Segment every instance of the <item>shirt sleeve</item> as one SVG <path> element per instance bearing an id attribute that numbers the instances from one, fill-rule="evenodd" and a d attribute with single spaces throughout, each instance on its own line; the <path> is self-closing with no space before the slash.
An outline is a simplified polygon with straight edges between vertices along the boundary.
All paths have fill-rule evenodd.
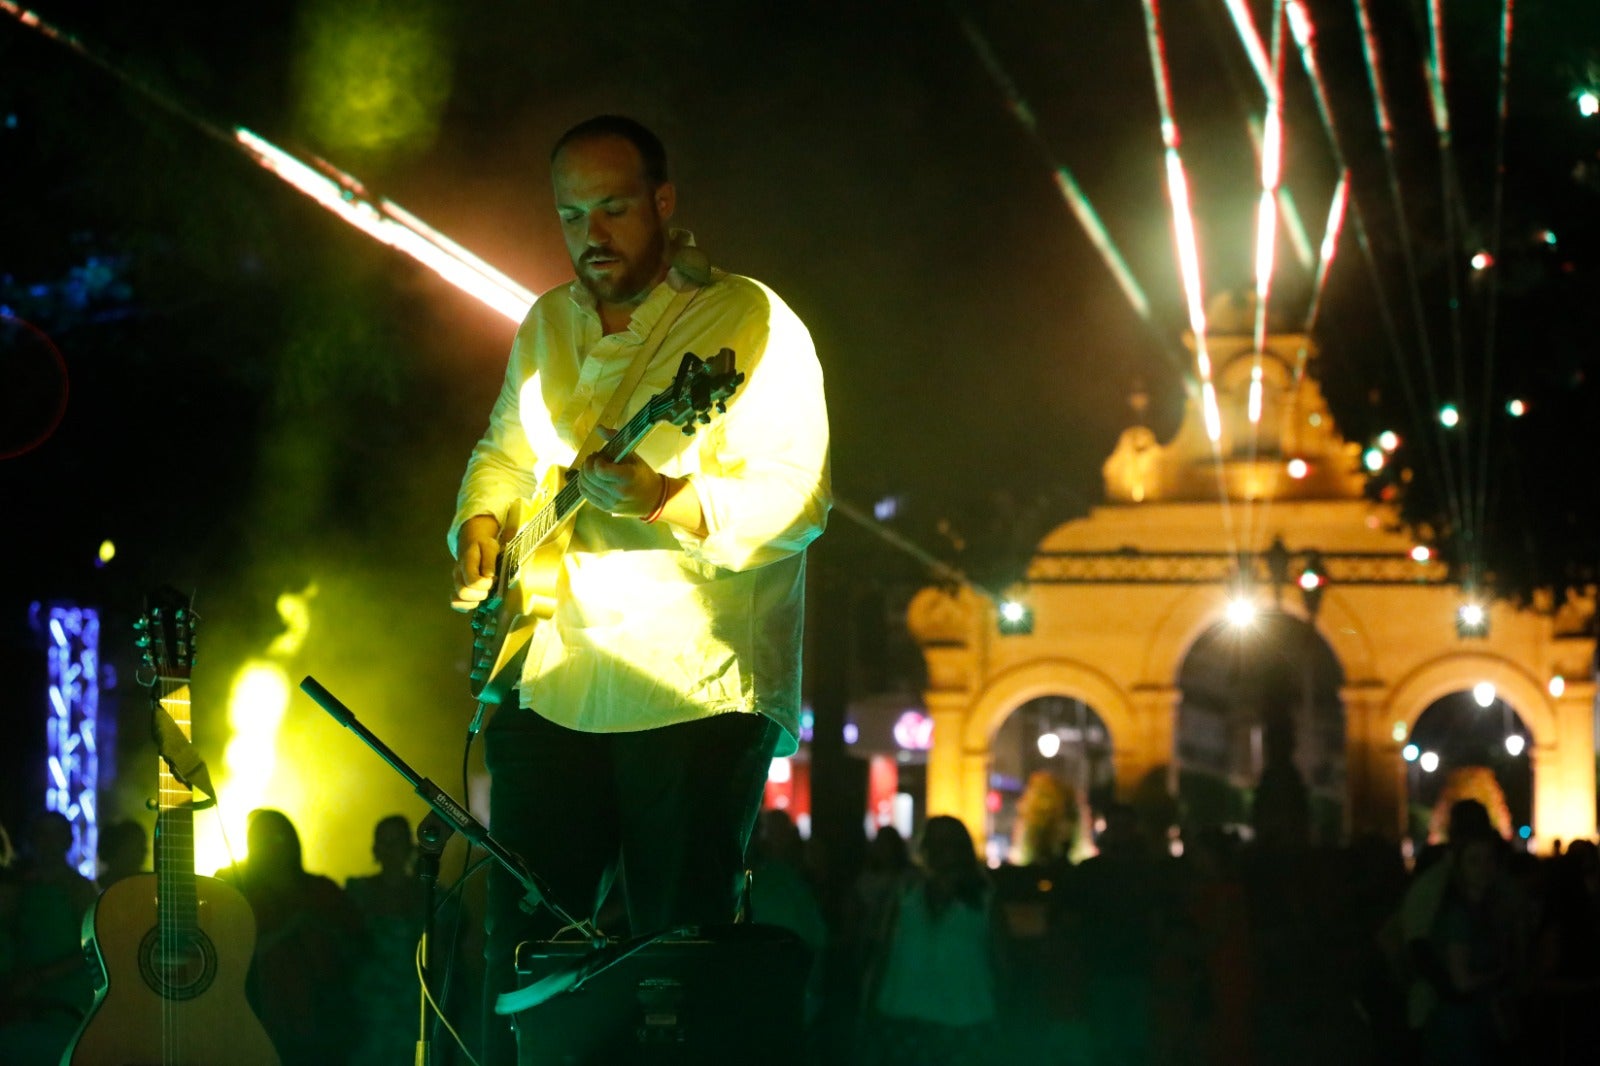
<path id="1" fill-rule="evenodd" d="M 708 532 L 704 539 L 673 526 L 673 532 L 685 553 L 700 562 L 735 571 L 759 567 L 801 551 L 823 531 L 831 504 L 828 425 L 821 370 L 809 332 L 796 316 L 773 292 L 748 279 L 739 279 L 756 294 L 725 334 L 746 379 L 728 403 L 728 410 L 700 432 L 697 468 L 691 477 L 700 501 Z"/>
<path id="2" fill-rule="evenodd" d="M 459 530 L 470 517 L 489 513 L 503 524 L 512 501 L 531 494 L 535 488 L 536 455 L 523 428 L 520 411 L 522 390 L 537 374 L 531 338 L 536 329 L 534 314 L 530 314 L 518 333 L 509 358 L 505 378 L 491 411 L 488 427 L 471 452 L 459 490 L 456 511 L 446 540 L 453 559 L 457 555 Z"/>

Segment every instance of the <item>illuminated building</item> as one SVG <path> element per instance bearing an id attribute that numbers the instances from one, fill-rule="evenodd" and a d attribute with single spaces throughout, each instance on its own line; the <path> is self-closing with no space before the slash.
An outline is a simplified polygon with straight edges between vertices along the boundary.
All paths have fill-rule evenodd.
<path id="1" fill-rule="evenodd" d="M 1177 435 L 1164 445 L 1143 425 L 1128 429 L 1104 465 L 1105 504 L 1049 533 L 1036 548 L 1025 583 L 1032 633 L 1002 635 L 994 603 L 969 590 L 922 589 L 908 608 L 908 624 L 927 664 L 926 706 L 936 725 L 927 767 L 927 812 L 957 814 L 983 840 L 994 818 L 987 806 L 994 739 L 1011 714 L 1034 699 L 1053 697 L 1084 701 L 1106 726 L 1117 793 L 1125 799 L 1153 775 L 1175 786 L 1181 769 L 1212 757 L 1221 771 L 1251 769 L 1246 745 L 1262 723 L 1245 707 L 1242 723 L 1214 714 L 1218 733 L 1209 751 L 1203 729 L 1183 744 L 1179 721 L 1205 723 L 1196 655 L 1228 638 L 1222 625 L 1231 593 L 1242 586 L 1280 627 L 1307 640 L 1306 671 L 1317 670 L 1318 699 L 1287 710 L 1297 717 L 1293 758 L 1308 785 L 1337 794 L 1344 833 L 1404 831 L 1407 787 L 1402 749 L 1419 716 L 1438 699 L 1488 681 L 1526 724 L 1533 771 L 1534 848 L 1596 833 L 1592 598 L 1552 611 L 1488 603 L 1485 633 L 1458 633 L 1456 618 L 1463 594 L 1438 558 L 1423 555 L 1386 507 L 1364 498 L 1361 445 L 1341 438 L 1312 375 L 1293 375 L 1294 354 L 1311 343 L 1303 336 L 1273 335 L 1263 356 L 1264 414 L 1256 426 L 1247 418 L 1254 357 L 1250 310 L 1221 297 L 1209 317 L 1223 435 L 1214 446 L 1194 396 Z M 1314 597 L 1300 580 L 1315 559 Z M 1291 473 L 1289 458 L 1306 460 Z"/>

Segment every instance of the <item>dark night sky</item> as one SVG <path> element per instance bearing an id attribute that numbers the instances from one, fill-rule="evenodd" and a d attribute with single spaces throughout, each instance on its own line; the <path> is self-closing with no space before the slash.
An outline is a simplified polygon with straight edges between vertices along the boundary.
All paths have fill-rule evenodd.
<path id="1" fill-rule="evenodd" d="M 1173 362 L 1184 324 L 1142 12 L 1133 0 L 970 3 L 965 9 L 1034 109 L 1047 150 L 1074 171 L 1155 304 L 1159 330 L 1141 324 L 1059 196 L 1041 151 L 1014 118 L 949 7 L 939 3 L 752 3 L 747 0 L 665 0 L 639 4 L 307 0 L 295 6 L 39 4 L 133 79 L 221 127 L 241 124 L 298 153 L 323 155 L 535 289 L 570 277 L 550 206 L 545 154 L 561 129 L 600 110 L 632 113 L 666 140 L 680 192 L 680 218 L 723 267 L 770 283 L 811 326 L 827 377 L 838 494 L 865 505 L 890 492 L 905 498 L 905 529 L 942 555 L 933 520 L 948 517 L 970 542 L 1041 534 L 1046 526 L 992 507 L 997 492 L 1040 505 L 1046 524 L 1083 512 L 1099 495 L 1099 465 L 1130 418 L 1126 398 L 1137 381 L 1153 390 L 1158 433 L 1174 428 L 1182 386 Z M 383 721 L 415 723 L 393 705 L 460 707 L 458 620 L 442 609 L 448 565 L 442 543 L 459 472 L 501 375 L 513 326 L 355 231 L 122 82 L 8 19 L 0 19 L 0 152 L 8 187 L 0 201 L 0 270 L 11 293 L 60 281 L 91 254 L 115 257 L 123 290 L 79 310 L 14 299 L 15 310 L 48 329 L 72 370 L 71 404 L 57 434 L 32 453 L 0 463 L 0 507 L 13 560 L 0 587 L 8 665 L 38 654 L 21 616 L 31 599 L 98 598 L 124 623 L 145 586 L 169 580 L 203 591 L 218 672 L 272 637 L 276 593 L 317 579 L 327 614 L 301 667 L 327 670 L 384 705 Z M 1211 294 L 1250 283 L 1257 172 L 1244 121 L 1263 101 L 1219 2 L 1166 4 L 1175 95 Z M 389 28 L 421 24 L 443 60 L 426 86 L 439 96 L 436 131 L 401 150 L 368 152 L 326 143 L 307 114 L 317 32 L 376 13 Z M 1346 2 L 1312 4 L 1323 27 L 1347 150 L 1373 190 L 1375 133 Z M 1298 66 L 1290 62 L 1285 173 L 1316 242 L 1336 173 Z M 1412 4 L 1378 3 L 1380 29 L 1400 68 L 1403 164 L 1428 157 Z M 1477 12 L 1453 28 L 1463 124 L 1487 127 L 1494 74 L 1495 21 Z M 1330 289 L 1330 329 L 1364 315 L 1366 281 L 1347 243 Z M 1280 240 L 1278 292 L 1290 320 L 1303 316 L 1309 279 Z M 1550 39 L 1576 2 L 1527 13 L 1530 39 Z M 845 552 L 861 535 L 836 518 L 833 550 L 868 567 L 902 564 Z M 442 777 L 460 743 L 454 710 L 436 733 Z M 4 718 L 27 717 L 28 685 L 6 687 Z M 88 562 L 102 537 L 117 539 L 119 559 L 98 572 Z M 1361 397 L 1366 385 L 1354 371 L 1330 393 Z M 1572 25 L 1593 46 L 1600 38 L 1588 16 Z M 1542 72 L 1541 87 L 1581 74 Z"/>

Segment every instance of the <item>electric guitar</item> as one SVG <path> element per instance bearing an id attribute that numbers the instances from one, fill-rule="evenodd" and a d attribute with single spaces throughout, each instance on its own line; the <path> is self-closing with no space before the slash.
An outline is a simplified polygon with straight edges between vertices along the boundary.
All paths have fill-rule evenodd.
<path id="1" fill-rule="evenodd" d="M 561 560 L 571 536 L 574 518 L 584 502 L 571 469 L 551 468 L 533 497 L 514 501 L 499 534 L 500 547 L 495 582 L 488 597 L 473 611 L 474 650 L 470 680 L 472 694 L 482 708 L 499 704 L 518 683 L 529 644 L 539 623 L 554 615 L 556 586 Z M 697 424 L 710 423 L 712 410 L 725 411 L 726 402 L 745 377 L 734 369 L 733 351 L 725 347 L 707 361 L 686 352 L 671 386 L 651 398 L 597 453 L 613 463 L 627 457 L 657 423 L 670 423 L 693 435 Z"/>
<path id="2" fill-rule="evenodd" d="M 97 971 L 97 992 L 93 1006 L 62 1060 L 63 1066 L 279 1066 L 279 1058 L 267 1034 L 245 999 L 245 982 L 255 945 L 255 918 L 245 898 L 229 884 L 194 873 L 193 817 L 196 801 L 191 782 L 178 777 L 165 758 L 160 763 L 153 874 L 140 874 L 112 883 L 84 919 L 85 949 Z M 157 734 L 177 732 L 186 748 L 190 732 L 190 685 L 194 615 L 187 597 L 172 590 L 161 590 L 136 625 L 146 667 L 155 673 L 150 687 Z M 190 762 L 204 768 L 190 749 Z"/>

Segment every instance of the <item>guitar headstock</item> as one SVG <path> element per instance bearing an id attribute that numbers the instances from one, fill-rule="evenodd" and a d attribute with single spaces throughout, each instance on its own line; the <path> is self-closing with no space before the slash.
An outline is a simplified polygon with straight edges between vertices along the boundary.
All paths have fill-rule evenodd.
<path id="1" fill-rule="evenodd" d="M 653 422 L 666 421 L 681 427 L 686 434 L 693 434 L 697 424 L 710 423 L 713 410 L 720 413 L 726 410 L 726 402 L 744 380 L 744 374 L 736 370 L 734 352 L 728 348 L 723 348 L 708 360 L 702 360 L 691 352 L 684 354 L 672 385 L 650 401 L 650 411 Z"/>
<path id="2" fill-rule="evenodd" d="M 133 625 L 137 635 L 136 644 L 141 650 L 143 664 L 155 673 L 156 678 L 188 678 L 193 666 L 195 646 L 194 624 L 196 620 L 191 597 L 167 585 L 147 596 L 145 611 Z"/>

